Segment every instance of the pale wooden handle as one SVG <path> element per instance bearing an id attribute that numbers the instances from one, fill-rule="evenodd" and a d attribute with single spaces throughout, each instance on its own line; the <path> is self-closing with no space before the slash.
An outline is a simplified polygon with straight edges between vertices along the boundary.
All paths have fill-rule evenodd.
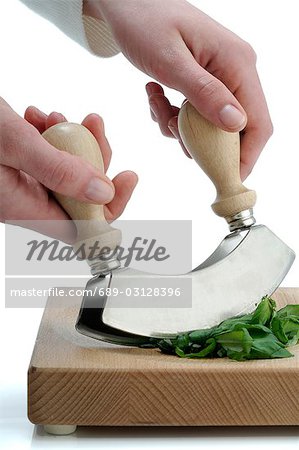
<path id="1" fill-rule="evenodd" d="M 215 201 L 212 206 L 213 211 L 218 215 L 222 217 L 229 217 L 253 207 L 256 201 L 256 195 L 255 191 L 249 190 L 242 184 L 240 177 L 240 144 L 239 133 L 231 133 L 221 130 L 201 116 L 193 106 L 189 102 L 185 102 L 182 107 L 179 114 L 178 121 L 179 130 L 183 143 L 191 155 L 194 159 L 213 182 L 217 191 L 217 196 Z"/>
<path id="2" fill-rule="evenodd" d="M 105 247 L 113 251 L 121 243 L 121 234 L 120 230 L 112 228 L 106 221 L 104 215 L 103 206 L 94 204 L 84 203 L 57 193 L 53 193 L 60 204 L 76 224 L 77 230 L 77 239 L 73 246 L 76 251 L 83 245 L 85 248 L 85 256 L 90 255 L 90 247 L 97 245 L 98 249 L 93 256 L 98 256 Z M 65 151 L 73 155 L 81 157 L 98 169 L 99 173 L 103 173 L 104 169 L 102 155 L 98 144 L 95 138 L 89 130 L 82 125 L 67 122 L 57 124 L 49 128 L 43 133 L 43 137 L 52 145 L 60 150 Z"/>

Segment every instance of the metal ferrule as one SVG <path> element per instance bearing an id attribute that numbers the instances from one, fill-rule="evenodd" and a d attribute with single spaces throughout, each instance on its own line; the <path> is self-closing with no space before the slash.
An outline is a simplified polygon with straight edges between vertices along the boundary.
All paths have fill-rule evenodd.
<path id="1" fill-rule="evenodd" d="M 251 227 L 253 225 L 257 222 L 256 221 L 253 215 L 253 209 L 251 208 L 246 210 L 245 210 L 238 213 L 232 216 L 228 217 L 225 218 L 229 226 L 230 231 L 234 231 Z"/>
<path id="2" fill-rule="evenodd" d="M 106 275 L 112 271 L 113 270 L 118 269 L 121 265 L 120 261 L 116 258 L 107 259 L 107 257 L 103 258 L 102 259 L 100 255 L 96 258 L 91 259 L 93 260 L 87 260 L 89 265 L 90 265 L 91 270 L 91 274 L 95 276 L 102 275 Z"/>

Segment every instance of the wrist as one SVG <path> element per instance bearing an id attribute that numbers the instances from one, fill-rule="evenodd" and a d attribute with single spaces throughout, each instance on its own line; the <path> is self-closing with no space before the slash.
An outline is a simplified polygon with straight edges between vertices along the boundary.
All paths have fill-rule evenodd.
<path id="1" fill-rule="evenodd" d="M 83 13 L 84 15 L 92 17 L 99 20 L 104 20 L 103 15 L 102 17 L 100 2 L 97 0 L 83 0 Z"/>
<path id="2" fill-rule="evenodd" d="M 83 0 L 82 16 L 86 36 L 89 47 L 92 52 L 98 56 L 107 57 L 113 56 L 119 53 L 120 50 L 113 34 L 110 22 L 110 17 L 106 17 L 106 10 L 103 6 L 104 1 L 100 0 Z M 107 4 L 118 4 L 118 1 L 110 0 Z"/>
<path id="3" fill-rule="evenodd" d="M 121 8 L 122 1 L 130 1 L 128 0 L 121 0 L 120 2 L 117 0 L 83 0 L 83 14 L 94 18 L 98 20 L 103 20 L 109 23 L 115 14 L 118 8 Z"/>

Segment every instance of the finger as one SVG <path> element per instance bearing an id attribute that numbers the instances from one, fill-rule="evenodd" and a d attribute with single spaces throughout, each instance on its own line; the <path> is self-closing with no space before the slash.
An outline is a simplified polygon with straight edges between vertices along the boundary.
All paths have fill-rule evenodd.
<path id="1" fill-rule="evenodd" d="M 31 106 L 26 109 L 24 116 L 26 120 L 37 128 L 40 133 L 43 133 L 45 130 L 58 123 L 64 122 L 68 121 L 63 114 L 57 112 L 53 112 L 48 116 L 37 108 L 33 106 Z"/>
<path id="2" fill-rule="evenodd" d="M 157 121 L 163 135 L 169 137 L 173 137 L 173 135 L 170 131 L 168 127 L 168 122 L 173 116 L 173 111 L 172 106 L 167 98 L 163 95 L 159 93 L 159 94 L 154 93 L 149 96 L 149 102 L 151 110 Z"/>
<path id="3" fill-rule="evenodd" d="M 150 82 L 146 84 L 146 91 L 148 95 L 149 96 L 153 94 L 159 94 L 164 95 L 164 91 L 161 85 L 155 82 Z"/>
<path id="4" fill-rule="evenodd" d="M 241 144 L 240 167 L 240 172 L 241 180 L 244 181 L 248 177 L 252 170 L 266 142 L 260 136 L 259 130 L 249 129 L 241 136 Z"/>
<path id="5" fill-rule="evenodd" d="M 155 115 L 151 109 L 150 110 L 151 117 L 154 122 L 157 122 L 157 119 Z"/>
<path id="6" fill-rule="evenodd" d="M 150 98 L 152 94 L 156 94 L 164 96 L 164 91 L 161 85 L 152 81 L 151 82 L 146 84 L 145 88 L 148 96 L 149 101 L 150 103 Z M 150 108 L 151 116 L 151 117 L 154 122 L 158 122 L 158 118 L 154 112 L 152 108 Z M 175 114 L 176 109 L 178 110 L 180 109 L 175 106 L 172 106 L 172 109 L 175 115 L 179 115 L 177 114 L 179 113 Z M 159 105 L 157 105 L 157 108 L 159 108 Z"/>
<path id="7" fill-rule="evenodd" d="M 167 98 L 164 96 L 164 92 L 162 87 L 157 83 L 151 82 L 146 85 L 146 89 L 148 94 L 151 108 L 151 113 L 153 120 L 159 123 L 161 130 L 164 135 L 171 137 L 175 137 L 179 142 L 183 150 L 187 157 L 191 158 L 191 156 L 185 147 L 180 137 L 178 129 L 178 115 L 181 108 L 171 105 Z M 168 128 L 166 133 L 166 127 Z M 153 112 L 155 109 L 155 113 Z"/>
<path id="8" fill-rule="evenodd" d="M 179 142 L 183 151 L 188 158 L 192 159 L 192 157 L 184 145 L 181 139 L 178 128 L 178 116 L 175 116 L 171 118 L 168 123 L 168 127 L 174 136 Z"/>
<path id="9" fill-rule="evenodd" d="M 109 202 L 114 196 L 114 188 L 113 184 L 105 175 L 101 173 L 93 166 L 81 158 L 69 154 L 69 153 L 58 150 L 41 137 L 37 130 L 22 119 L 18 119 L 9 123 L 2 134 L 2 143 L 3 147 L 0 156 L 0 163 L 25 172 L 30 175 L 51 190 L 76 199 L 82 201 L 86 201 L 92 203 L 104 204 Z"/>
<path id="10" fill-rule="evenodd" d="M 180 109 L 180 108 L 173 105 L 172 104 L 172 108 L 173 116 L 176 117 L 178 116 Z"/>
<path id="11" fill-rule="evenodd" d="M 168 127 L 171 131 L 174 136 L 177 140 L 180 140 L 180 136 L 178 126 L 178 116 L 174 116 L 169 120 L 168 125 Z"/>
<path id="12" fill-rule="evenodd" d="M 118 174 L 113 180 L 115 188 L 115 195 L 112 201 L 107 205 L 105 205 L 105 216 L 107 221 L 110 222 L 117 219 L 121 215 L 125 208 L 135 188 L 138 181 L 137 174 L 131 171 L 125 171 Z"/>
<path id="13" fill-rule="evenodd" d="M 76 230 L 75 226 L 66 213 L 53 198 L 49 196 L 47 192 L 40 183 L 25 173 L 9 167 L 4 166 L 0 166 L 0 183 L 1 191 L 4 195 L 1 201 L 1 208 L 0 219 L 27 228 L 33 229 L 56 239 L 60 239 L 66 242 L 72 242 L 76 236 Z"/>
<path id="14" fill-rule="evenodd" d="M 46 120 L 46 129 L 50 128 L 50 127 L 59 123 L 67 122 L 67 120 L 63 114 L 57 112 L 53 112 L 51 113 L 50 113 Z"/>
<path id="15" fill-rule="evenodd" d="M 242 78 L 243 82 L 235 94 L 246 110 L 248 118 L 247 126 L 243 131 L 241 135 L 241 162 L 240 169 L 242 181 L 249 175 L 265 145 L 269 139 L 273 132 L 273 128 L 269 112 L 264 94 L 260 82 L 258 75 L 255 69 L 254 70 L 245 72 Z"/>
<path id="16" fill-rule="evenodd" d="M 236 98 L 224 84 L 198 64 L 191 53 L 186 51 L 186 46 L 183 44 L 180 63 L 176 70 L 169 68 L 170 74 L 170 79 L 172 86 L 181 91 L 201 114 L 205 118 L 226 131 L 240 131 L 245 127 L 247 119 L 246 113 Z"/>
<path id="17" fill-rule="evenodd" d="M 24 116 L 25 120 L 31 124 L 41 133 L 45 132 L 46 126 L 47 115 L 34 106 L 29 106 L 26 110 L 24 114 Z"/>
<path id="18" fill-rule="evenodd" d="M 96 139 L 99 145 L 102 154 L 104 166 L 104 171 L 106 172 L 109 166 L 111 160 L 112 152 L 110 145 L 105 135 L 104 123 L 102 118 L 94 113 L 89 115 L 83 120 L 82 125 L 89 129 Z"/>

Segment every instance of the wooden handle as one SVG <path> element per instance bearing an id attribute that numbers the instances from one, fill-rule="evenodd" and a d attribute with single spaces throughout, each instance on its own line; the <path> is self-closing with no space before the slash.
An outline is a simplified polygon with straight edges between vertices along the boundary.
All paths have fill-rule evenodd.
<path id="1" fill-rule="evenodd" d="M 73 247 L 76 252 L 84 244 L 85 254 L 82 255 L 86 260 L 90 254 L 90 247 L 97 245 L 98 250 L 92 255 L 97 257 L 106 246 L 106 253 L 108 248 L 112 251 L 121 243 L 121 231 L 113 228 L 106 222 L 102 205 L 84 203 L 57 193 L 53 193 L 56 199 L 76 224 L 77 232 L 77 238 Z M 43 133 L 43 137 L 52 145 L 61 150 L 80 157 L 92 164 L 98 171 L 103 173 L 104 169 L 102 155 L 98 144 L 95 138 L 89 130 L 82 125 L 67 122 L 57 124 L 49 128 Z"/>
<path id="2" fill-rule="evenodd" d="M 240 177 L 240 144 L 239 133 L 232 133 L 221 130 L 201 116 L 193 106 L 189 102 L 185 102 L 180 111 L 178 119 L 179 130 L 183 143 L 191 155 L 194 159 L 213 182 L 217 191 L 217 196 L 215 201 L 212 206 L 213 211 L 219 216 L 224 217 L 229 217 L 253 207 L 256 201 L 256 195 L 255 191 L 249 190 L 242 184 Z"/>

